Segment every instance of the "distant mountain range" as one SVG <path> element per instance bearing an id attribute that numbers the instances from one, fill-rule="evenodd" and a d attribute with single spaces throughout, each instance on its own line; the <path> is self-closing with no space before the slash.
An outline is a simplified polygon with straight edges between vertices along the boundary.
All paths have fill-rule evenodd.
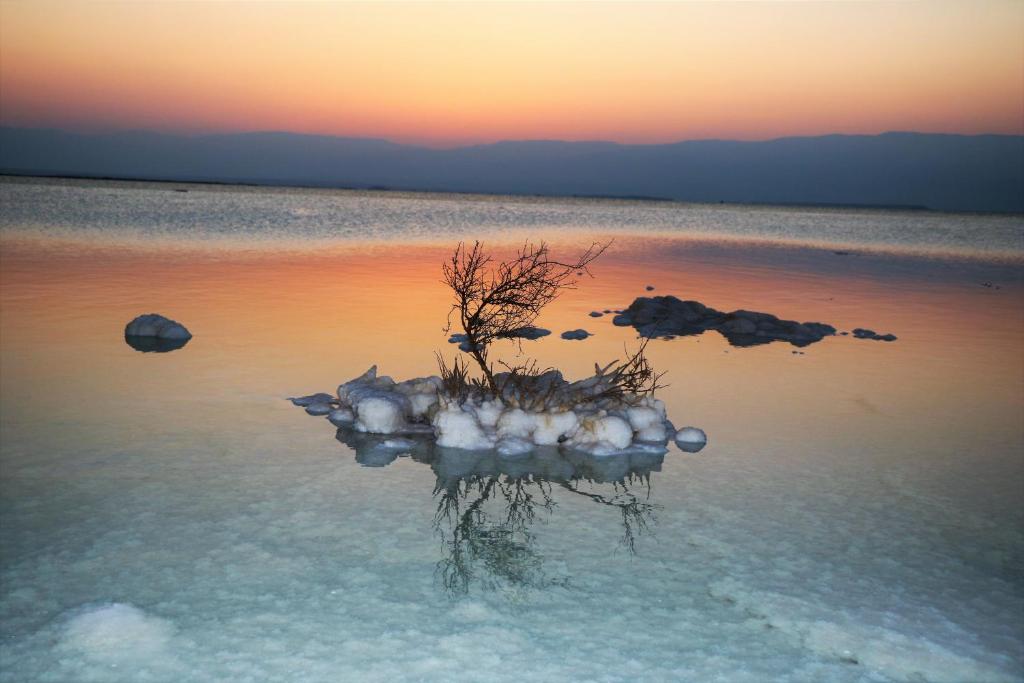
<path id="1" fill-rule="evenodd" d="M 600 142 L 512 141 L 442 150 L 368 139 L 271 132 L 185 136 L 145 132 L 82 134 L 46 129 L 0 128 L 0 173 L 365 188 L 520 194 L 656 198 L 703 202 L 892 206 L 962 211 L 1024 212 L 1024 136 L 899 133 L 783 138 L 757 142 L 706 140 L 647 145 Z"/>

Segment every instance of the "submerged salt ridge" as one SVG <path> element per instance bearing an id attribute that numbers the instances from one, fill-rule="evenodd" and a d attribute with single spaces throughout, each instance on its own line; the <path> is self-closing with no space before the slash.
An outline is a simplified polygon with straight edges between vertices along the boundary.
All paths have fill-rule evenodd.
<path id="1" fill-rule="evenodd" d="M 506 457 L 522 456 L 540 446 L 559 446 L 599 457 L 632 453 L 665 453 L 668 441 L 676 435 L 674 425 L 667 419 L 664 403 L 650 395 L 627 395 L 615 398 L 604 395 L 612 379 L 600 372 L 591 377 L 574 382 L 565 381 L 560 372 L 552 370 L 530 379 L 526 384 L 508 382 L 508 372 L 494 376 L 499 390 L 497 397 L 473 392 L 463 396 L 449 395 L 441 378 L 433 376 L 397 382 L 388 376 L 378 376 L 374 365 L 366 373 L 337 387 L 337 400 L 325 393 L 290 399 L 313 415 L 325 415 L 337 426 L 350 426 L 358 432 L 386 435 L 433 435 L 439 447 L 469 450 L 494 450 Z M 691 451 L 696 431 L 703 438 L 703 432 L 689 428 L 680 432 Z"/>

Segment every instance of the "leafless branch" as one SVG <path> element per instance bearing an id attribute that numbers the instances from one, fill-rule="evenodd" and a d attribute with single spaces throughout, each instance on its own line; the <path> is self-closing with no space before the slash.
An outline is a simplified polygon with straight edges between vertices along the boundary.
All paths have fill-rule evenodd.
<path id="1" fill-rule="evenodd" d="M 449 262 L 443 265 L 444 282 L 452 289 L 454 298 L 449 316 L 449 329 L 454 314 L 466 335 L 466 348 L 479 366 L 491 390 L 497 394 L 499 390 L 488 358 L 489 346 L 496 339 L 514 337 L 520 329 L 531 326 L 543 308 L 556 299 L 562 291 L 574 288 L 580 276 L 591 275 L 589 265 L 602 254 L 610 244 L 594 243 L 574 261 L 561 261 L 551 257 L 547 243 L 526 242 L 511 260 L 495 263 L 478 240 L 471 248 L 460 242 Z"/>

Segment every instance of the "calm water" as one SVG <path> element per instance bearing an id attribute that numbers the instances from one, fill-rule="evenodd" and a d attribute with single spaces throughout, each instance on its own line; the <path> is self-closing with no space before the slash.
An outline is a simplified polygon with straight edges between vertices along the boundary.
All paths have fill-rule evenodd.
<path id="1" fill-rule="evenodd" d="M 1014 217 L 136 184 L 0 180 L 0 679 L 12 681 L 576 681 L 1020 681 L 1024 675 L 1024 219 Z M 608 236 L 616 241 L 589 279 L 546 310 L 539 323 L 556 334 L 524 345 L 524 352 L 577 377 L 636 343 L 634 332 L 587 313 L 625 307 L 648 286 L 725 310 L 744 308 L 898 335 L 892 344 L 836 336 L 801 350 L 779 343 L 737 350 L 715 333 L 650 343 L 649 356 L 671 385 L 662 393 L 675 424 L 702 426 L 711 439 L 704 452 L 633 460 L 543 455 L 515 461 L 433 450 L 428 444 L 392 455 L 290 405 L 283 397 L 332 389 L 374 364 L 397 379 L 435 373 L 434 351 L 453 354 L 443 329 L 449 301 L 439 267 L 456 240 L 481 237 L 500 250 L 524 238 L 548 239 L 566 253 Z M 181 321 L 196 335 L 182 350 L 141 354 L 123 343 L 123 326 L 133 316 L 154 310 Z M 585 342 L 560 340 L 557 333 L 582 326 L 596 335 Z"/>

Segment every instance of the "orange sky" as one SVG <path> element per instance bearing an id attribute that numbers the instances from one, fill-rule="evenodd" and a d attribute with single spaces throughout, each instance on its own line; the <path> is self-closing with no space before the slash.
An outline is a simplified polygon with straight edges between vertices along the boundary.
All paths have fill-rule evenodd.
<path id="1" fill-rule="evenodd" d="M 906 2 L 474 3 L 153 2 L 111 3 L 0 0 L 0 124 L 94 130 L 129 128 L 185 132 L 272 130 L 378 137 L 436 145 L 523 138 L 604 139 L 628 142 L 659 142 L 714 137 L 749 139 L 836 132 L 871 133 L 893 130 L 1024 133 L 1024 1 Z"/>

